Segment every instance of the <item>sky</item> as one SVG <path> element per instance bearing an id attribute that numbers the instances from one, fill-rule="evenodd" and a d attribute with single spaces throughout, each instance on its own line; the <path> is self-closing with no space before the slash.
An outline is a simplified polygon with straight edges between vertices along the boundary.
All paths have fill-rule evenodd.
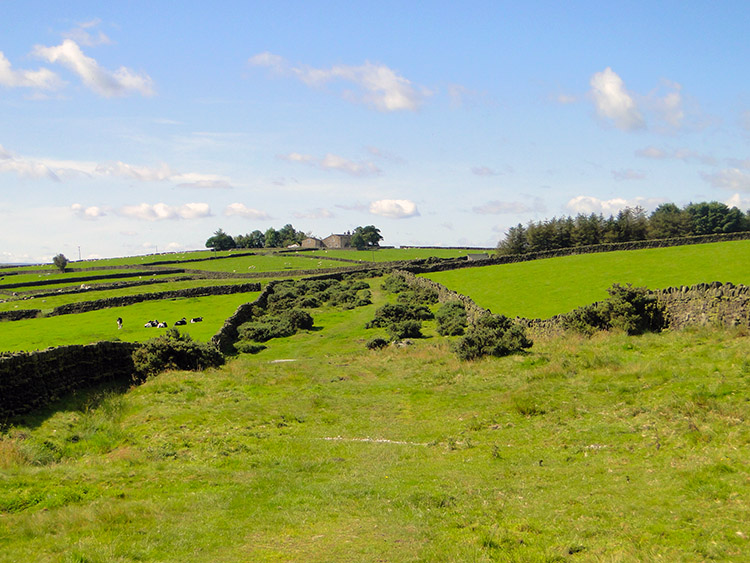
<path id="1" fill-rule="evenodd" d="M 48 262 L 59 252 L 74 260 L 202 249 L 218 228 L 234 236 L 287 224 L 318 238 L 372 224 L 380 229 L 384 245 L 494 247 L 512 225 L 581 213 L 616 214 L 621 208 L 639 205 L 649 211 L 666 202 L 720 201 L 745 211 L 750 208 L 750 80 L 745 76 L 750 58 L 748 2 L 630 2 L 378 1 L 142 1 L 116 2 L 0 0 L 0 263 Z"/>

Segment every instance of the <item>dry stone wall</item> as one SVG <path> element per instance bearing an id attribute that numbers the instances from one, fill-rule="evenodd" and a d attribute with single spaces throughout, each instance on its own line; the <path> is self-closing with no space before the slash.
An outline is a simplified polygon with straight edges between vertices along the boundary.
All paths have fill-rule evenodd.
<path id="1" fill-rule="evenodd" d="M 94 344 L 57 347 L 28 353 L 24 352 L 0 355 L 0 423 L 10 417 L 36 409 L 74 390 L 91 386 L 106 381 L 129 381 L 134 371 L 132 353 L 139 345 L 135 343 L 117 342 L 99 342 Z"/>

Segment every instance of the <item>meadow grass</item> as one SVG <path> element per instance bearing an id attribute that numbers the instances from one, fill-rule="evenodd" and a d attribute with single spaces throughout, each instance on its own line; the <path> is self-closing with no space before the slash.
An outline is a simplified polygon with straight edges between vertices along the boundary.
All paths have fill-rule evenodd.
<path id="1" fill-rule="evenodd" d="M 326 257 L 341 258 L 361 262 L 383 262 L 407 260 L 422 259 L 431 257 L 448 258 L 453 258 L 467 255 L 473 253 L 488 252 L 483 250 L 450 249 L 444 248 L 384 248 L 380 249 L 359 251 L 354 249 L 343 250 L 339 249 L 323 249 L 304 253 L 324 258 Z"/>
<path id="2" fill-rule="evenodd" d="M 83 313 L 8 322 L 0 322 L 0 351 L 28 351 L 55 346 L 92 343 L 103 340 L 144 341 L 162 334 L 165 330 L 143 327 L 146 322 L 154 319 L 165 321 L 172 327 L 175 321 L 185 317 L 189 320 L 194 317 L 203 317 L 204 322 L 178 327 L 181 333 L 188 333 L 196 341 L 206 341 L 220 329 L 226 319 L 233 314 L 239 305 L 256 299 L 260 292 L 249 292 L 237 294 L 151 301 L 120 307 L 116 307 Z M 120 316 L 123 320 L 123 329 L 118 329 L 115 320 Z"/>
<path id="3" fill-rule="evenodd" d="M 86 301 L 98 300 L 107 298 L 141 294 L 146 293 L 160 293 L 177 290 L 248 283 L 253 281 L 245 278 L 231 278 L 229 279 L 200 279 L 180 281 L 163 280 L 163 283 L 93 291 L 82 291 L 36 298 L 32 295 L 24 299 L 13 299 L 0 303 L 0 311 L 6 311 L 16 309 L 39 309 L 46 313 L 50 310 L 61 305 Z"/>
<path id="4" fill-rule="evenodd" d="M 744 561 L 750 533 L 750 474 L 748 470 L 750 366 L 747 331 L 705 329 L 630 337 L 619 333 L 539 339 L 527 353 L 466 363 L 455 359 L 446 340 L 432 335 L 408 347 L 369 351 L 362 344 L 376 333 L 363 325 L 387 298 L 372 282 L 374 304 L 349 311 L 312 309 L 316 327 L 286 339 L 271 340 L 260 354 L 239 356 L 222 368 L 199 372 L 166 372 L 123 394 L 101 390 L 78 394 L 46 410 L 14 420 L 4 428 L 0 443 L 0 561 L 556 561 Z"/>
<path id="5" fill-rule="evenodd" d="M 480 306 L 512 317 L 547 318 L 608 297 L 606 290 L 614 283 L 629 283 L 654 289 L 716 281 L 750 285 L 750 240 L 650 249 L 577 255 L 501 265 L 431 273 L 427 277 L 471 298 Z"/>
<path id="6" fill-rule="evenodd" d="M 316 260 L 302 256 L 297 256 L 291 253 L 284 254 L 265 254 L 205 261 L 188 264 L 186 267 L 193 270 L 226 272 L 250 274 L 258 272 L 282 272 L 286 270 L 313 270 L 321 268 L 337 268 L 346 267 L 346 264 L 339 261 L 320 259 Z"/>

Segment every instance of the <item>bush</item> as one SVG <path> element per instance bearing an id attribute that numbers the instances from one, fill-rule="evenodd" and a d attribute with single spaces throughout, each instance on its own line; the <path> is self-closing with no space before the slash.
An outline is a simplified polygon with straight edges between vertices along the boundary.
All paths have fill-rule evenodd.
<path id="1" fill-rule="evenodd" d="M 367 324 L 365 328 L 381 327 L 385 327 L 393 323 L 397 323 L 409 320 L 428 320 L 434 317 L 433 313 L 426 306 L 400 303 L 392 304 L 387 303 L 375 311 L 374 319 Z"/>
<path id="2" fill-rule="evenodd" d="M 312 329 L 314 322 L 313 317 L 308 313 L 300 309 L 294 308 L 282 314 L 282 319 L 288 321 L 293 328 L 297 329 L 308 330 Z"/>
<path id="3" fill-rule="evenodd" d="M 591 335 L 598 330 L 620 329 L 631 335 L 640 334 L 650 331 L 658 332 L 663 329 L 666 323 L 663 308 L 659 306 L 655 296 L 650 293 L 646 287 L 633 287 L 629 284 L 622 286 L 618 284 L 614 284 L 607 290 L 610 296 L 606 301 L 579 308 L 563 316 L 560 322 L 564 328 L 574 330 L 583 334 Z"/>
<path id="4" fill-rule="evenodd" d="M 400 274 L 392 274 L 385 279 L 381 287 L 386 291 L 390 293 L 399 293 L 402 291 L 408 290 L 409 288 L 404 276 Z"/>
<path id="5" fill-rule="evenodd" d="M 394 340 L 399 340 L 405 338 L 422 338 L 423 336 L 421 332 L 422 325 L 420 320 L 405 320 L 400 322 L 394 322 L 387 325 L 386 330 L 393 341 Z"/>
<path id="6" fill-rule="evenodd" d="M 235 344 L 236 350 L 241 353 L 246 353 L 255 354 L 267 348 L 265 345 L 247 341 L 242 341 Z"/>
<path id="7" fill-rule="evenodd" d="M 467 331 L 465 336 L 455 343 L 454 350 L 460 359 L 467 360 L 477 359 L 486 355 L 505 356 L 531 347 L 533 343 L 526 335 L 525 330 L 521 325 L 502 315 L 484 314 Z"/>
<path id="8" fill-rule="evenodd" d="M 463 335 L 467 324 L 467 316 L 464 304 L 460 301 L 451 301 L 442 305 L 435 315 L 437 323 L 437 332 L 443 336 L 454 336 Z"/>
<path id="9" fill-rule="evenodd" d="M 217 348 L 209 344 L 194 342 L 188 334 L 182 335 L 175 329 L 169 329 L 168 333 L 148 341 L 132 353 L 137 379 L 143 379 L 169 369 L 192 370 L 200 370 L 224 364 L 224 358 Z"/>
<path id="10" fill-rule="evenodd" d="M 376 337 L 366 342 L 366 347 L 371 350 L 382 349 L 388 345 L 388 341 L 381 337 Z"/>
<path id="11" fill-rule="evenodd" d="M 434 304 L 438 302 L 439 296 L 437 290 L 429 287 L 416 287 L 403 291 L 398 295 L 397 302 L 406 304 L 410 303 L 417 304 Z"/>

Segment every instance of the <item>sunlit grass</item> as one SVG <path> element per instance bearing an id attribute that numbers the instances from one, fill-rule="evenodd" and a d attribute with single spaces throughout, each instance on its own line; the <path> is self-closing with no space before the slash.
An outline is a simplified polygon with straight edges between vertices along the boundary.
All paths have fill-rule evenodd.
<path id="1" fill-rule="evenodd" d="M 727 242 L 654 249 L 624 251 L 578 255 L 494 266 L 430 273 L 428 277 L 458 292 L 469 296 L 480 306 L 491 309 L 495 313 L 532 318 L 546 318 L 606 298 L 608 287 L 615 283 L 643 286 L 654 289 L 716 281 L 750 285 L 750 241 Z"/>
<path id="2" fill-rule="evenodd" d="M 163 333 L 163 329 L 144 328 L 145 322 L 155 319 L 168 322 L 169 326 L 173 326 L 175 321 L 185 317 L 189 320 L 194 317 L 203 317 L 203 322 L 179 327 L 181 332 L 190 334 L 194 340 L 206 341 L 220 329 L 226 318 L 232 315 L 240 304 L 255 300 L 260 293 L 252 292 L 238 294 L 150 301 L 122 307 L 117 307 L 84 313 L 0 323 L 0 351 L 27 351 L 55 346 L 74 344 L 85 344 L 103 340 L 144 341 Z M 118 317 L 123 318 L 123 328 L 119 330 L 115 322 Z"/>

